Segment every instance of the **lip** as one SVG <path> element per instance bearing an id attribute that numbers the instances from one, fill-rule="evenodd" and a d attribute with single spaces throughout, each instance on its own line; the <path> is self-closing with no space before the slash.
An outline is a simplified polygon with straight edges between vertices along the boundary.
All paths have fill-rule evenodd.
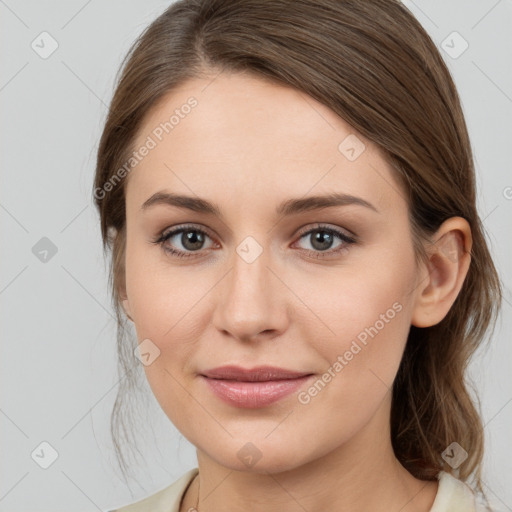
<path id="1" fill-rule="evenodd" d="M 259 408 L 272 404 L 294 392 L 313 376 L 313 373 L 289 370 L 270 366 L 261 366 L 250 369 L 229 365 L 205 371 L 199 375 L 206 382 L 210 389 L 219 399 L 231 405 L 242 408 Z"/>
<path id="2" fill-rule="evenodd" d="M 307 375 L 311 375 L 311 372 L 303 372 L 285 369 L 272 366 L 260 366 L 250 369 L 246 369 L 242 367 L 234 365 L 228 365 L 206 370 L 200 374 L 206 377 L 216 379 L 242 381 L 246 382 L 265 381 L 270 381 L 292 379 L 298 378 Z"/>

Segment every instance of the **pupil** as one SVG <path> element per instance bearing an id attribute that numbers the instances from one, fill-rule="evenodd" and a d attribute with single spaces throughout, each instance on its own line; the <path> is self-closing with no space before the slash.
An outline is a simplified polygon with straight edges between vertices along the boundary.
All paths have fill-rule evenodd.
<path id="1" fill-rule="evenodd" d="M 200 249 L 203 242 L 204 242 L 202 234 L 195 231 L 190 231 L 182 233 L 182 242 L 183 246 L 189 250 L 195 250 Z"/>
<path id="2" fill-rule="evenodd" d="M 326 231 L 318 231 L 314 234 L 312 246 L 316 249 L 321 250 L 329 249 L 331 245 L 333 240 L 332 239 L 332 234 Z"/>

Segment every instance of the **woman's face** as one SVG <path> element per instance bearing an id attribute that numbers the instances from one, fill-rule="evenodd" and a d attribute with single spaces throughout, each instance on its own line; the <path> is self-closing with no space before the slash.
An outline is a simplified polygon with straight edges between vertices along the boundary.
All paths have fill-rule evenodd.
<path id="1" fill-rule="evenodd" d="M 138 160 L 127 182 L 126 306 L 134 320 L 148 382 L 166 415 L 203 455 L 228 468 L 261 472 L 292 469 L 336 450 L 363 444 L 368 447 L 389 437 L 390 391 L 405 346 L 421 278 L 415 261 L 405 197 L 382 154 L 332 111 L 303 93 L 242 74 L 221 74 L 215 78 L 190 80 L 163 99 L 145 120 L 135 145 Z M 271 366 L 308 375 L 301 379 L 263 383 L 233 382 L 204 378 L 206 372 L 229 364 L 250 370 L 260 366 Z M 187 196 L 190 200 L 172 201 L 170 195 Z M 336 194 L 339 204 L 326 205 Z M 277 379 L 263 373 L 261 379 Z"/>

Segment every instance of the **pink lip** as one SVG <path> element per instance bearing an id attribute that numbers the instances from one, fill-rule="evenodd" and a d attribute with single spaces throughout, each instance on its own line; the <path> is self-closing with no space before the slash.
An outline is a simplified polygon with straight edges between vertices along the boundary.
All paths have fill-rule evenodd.
<path id="1" fill-rule="evenodd" d="M 293 371 L 269 366 L 261 366 L 250 370 L 235 366 L 225 366 L 203 372 L 201 375 L 215 395 L 228 404 L 243 408 L 257 408 L 269 405 L 292 393 L 302 386 L 305 381 L 312 377 L 311 373 Z"/>

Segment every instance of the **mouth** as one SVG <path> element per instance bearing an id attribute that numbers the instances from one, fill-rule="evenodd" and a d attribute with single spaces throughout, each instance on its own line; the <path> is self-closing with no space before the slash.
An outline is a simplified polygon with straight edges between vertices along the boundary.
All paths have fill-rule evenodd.
<path id="1" fill-rule="evenodd" d="M 251 369 L 246 369 L 236 366 L 224 366 L 202 372 L 200 376 L 206 383 L 215 396 L 227 404 L 241 408 L 261 408 L 276 402 L 296 391 L 315 374 L 267 366 L 262 366 Z"/>
<path id="2" fill-rule="evenodd" d="M 233 365 L 226 366 L 219 367 L 204 371 L 201 375 L 208 378 L 226 380 L 230 380 L 248 382 L 255 382 L 270 381 L 294 379 L 313 374 L 310 372 L 303 372 L 291 370 L 270 366 L 261 366 L 251 369 L 247 369 Z"/>

